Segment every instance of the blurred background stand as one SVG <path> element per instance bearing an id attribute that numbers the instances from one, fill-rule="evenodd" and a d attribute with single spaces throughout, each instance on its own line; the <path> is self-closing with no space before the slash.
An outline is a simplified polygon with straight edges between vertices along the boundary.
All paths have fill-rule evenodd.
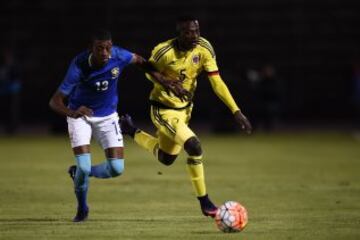
<path id="1" fill-rule="evenodd" d="M 6 134 L 10 135 L 15 133 L 19 127 L 20 121 L 20 104 L 22 85 L 20 78 L 20 71 L 19 66 L 16 62 L 14 54 L 11 49 L 5 49 L 1 51 L 0 70 L 0 106 L 1 116 L 0 120 Z"/>

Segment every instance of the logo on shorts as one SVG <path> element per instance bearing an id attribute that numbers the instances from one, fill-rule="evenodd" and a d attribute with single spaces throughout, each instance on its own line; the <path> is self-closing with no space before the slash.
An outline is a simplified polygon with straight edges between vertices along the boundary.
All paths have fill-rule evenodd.
<path id="1" fill-rule="evenodd" d="M 192 61 L 194 64 L 198 64 L 200 60 L 200 56 L 199 55 L 195 55 L 192 57 Z"/>
<path id="2" fill-rule="evenodd" d="M 116 67 L 111 70 L 112 78 L 113 79 L 117 78 L 119 75 L 120 71 L 118 67 Z"/>

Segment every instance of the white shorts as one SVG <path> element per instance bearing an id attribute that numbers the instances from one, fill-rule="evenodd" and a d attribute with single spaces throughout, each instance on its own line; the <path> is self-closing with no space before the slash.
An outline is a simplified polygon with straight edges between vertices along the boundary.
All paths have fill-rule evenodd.
<path id="1" fill-rule="evenodd" d="M 99 143 L 103 149 L 111 148 L 116 147 L 123 147 L 123 138 L 120 127 L 118 122 L 119 118 L 117 112 L 112 114 L 104 117 L 87 117 L 87 116 L 75 119 L 73 118 L 67 117 L 69 135 L 72 148 L 85 145 L 89 145 L 91 140 L 92 134 Z"/>

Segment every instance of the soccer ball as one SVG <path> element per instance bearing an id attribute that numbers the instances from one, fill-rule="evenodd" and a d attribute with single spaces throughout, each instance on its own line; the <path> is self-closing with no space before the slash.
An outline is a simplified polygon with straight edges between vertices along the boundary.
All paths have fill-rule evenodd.
<path id="1" fill-rule="evenodd" d="M 239 232 L 243 230 L 247 224 L 248 220 L 248 216 L 247 211 L 244 206 L 243 207 L 240 203 L 233 201 L 228 201 L 219 207 L 215 217 L 215 221 L 218 228 L 220 230 L 227 233 L 234 232 Z"/>

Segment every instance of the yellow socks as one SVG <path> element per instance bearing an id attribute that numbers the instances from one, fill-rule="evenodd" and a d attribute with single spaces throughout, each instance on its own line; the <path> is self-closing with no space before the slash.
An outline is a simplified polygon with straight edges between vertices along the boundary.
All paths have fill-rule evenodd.
<path id="1" fill-rule="evenodd" d="M 198 198 L 206 195 L 206 190 L 204 174 L 204 170 L 202 160 L 202 156 L 189 156 L 187 162 L 187 167 L 193 187 Z M 156 158 L 159 147 L 158 139 L 147 133 L 142 131 L 135 132 L 134 138 L 135 142 L 142 147 L 153 154 Z"/>
<path id="2" fill-rule="evenodd" d="M 142 147 L 151 153 L 156 157 L 157 157 L 157 153 L 159 146 L 158 139 L 147 133 L 142 131 L 139 131 L 135 133 L 134 138 L 135 142 Z"/>
<path id="3" fill-rule="evenodd" d="M 206 187 L 205 182 L 203 165 L 201 160 L 203 156 L 190 156 L 187 161 L 187 167 L 190 177 L 193 186 L 197 197 L 205 196 L 206 194 Z"/>

